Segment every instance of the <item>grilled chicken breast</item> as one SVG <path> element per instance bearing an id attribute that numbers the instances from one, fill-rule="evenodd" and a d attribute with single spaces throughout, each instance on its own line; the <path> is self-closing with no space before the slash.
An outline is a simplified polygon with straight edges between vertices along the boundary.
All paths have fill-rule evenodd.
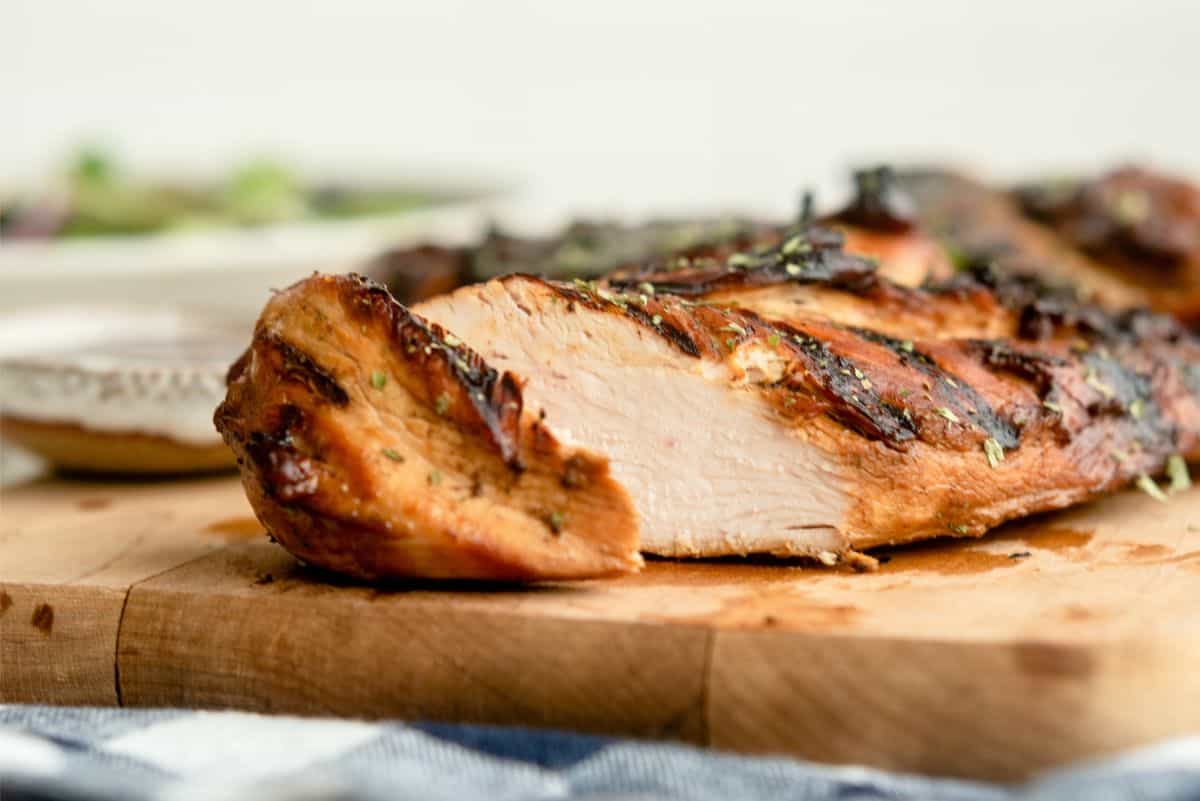
<path id="1" fill-rule="evenodd" d="M 406 311 L 381 287 L 357 277 L 316 276 L 276 295 L 264 308 L 249 349 L 230 370 L 227 396 L 216 412 L 215 423 L 237 455 L 247 495 L 262 524 L 285 548 L 309 563 L 366 579 L 407 576 L 517 580 L 603 576 L 639 568 L 637 518 L 627 491 L 612 477 L 605 455 L 563 442 L 539 420 L 542 412 L 524 402 L 520 378 L 493 369 L 451 335 Z"/>
<path id="2" fill-rule="evenodd" d="M 1089 180 L 1051 181 L 1018 188 L 1013 194 L 1026 217 L 1046 226 L 1067 244 L 1100 263 L 1122 281 L 1142 290 L 1149 305 L 1176 315 L 1192 324 L 1200 323 L 1200 186 L 1166 174 L 1136 166 L 1126 166 Z"/>
<path id="3" fill-rule="evenodd" d="M 1170 454 L 1194 454 L 1200 429 L 1196 341 L 1168 320 L 1138 313 L 1121 318 L 1038 292 L 1030 283 L 993 286 L 966 277 L 932 290 L 903 289 L 877 278 L 867 262 L 844 253 L 828 232 L 810 231 L 748 261 L 645 276 L 630 293 L 628 274 L 611 285 L 568 285 L 515 275 L 417 306 L 415 312 L 455 331 L 492 363 L 523 377 L 527 402 L 564 441 L 608 453 L 615 476 L 628 488 L 641 515 L 642 550 L 670 556 L 710 556 L 760 551 L 838 559 L 869 547 L 946 535 L 979 534 L 1007 519 L 1068 505 L 1161 470 Z M 926 305 L 960 320 L 953 332 L 911 325 Z M 780 306 L 807 289 L 810 303 Z"/>
<path id="4" fill-rule="evenodd" d="M 924 226 L 947 242 L 968 262 L 989 262 L 1002 271 L 1020 275 L 1031 275 L 1077 288 L 1106 306 L 1118 309 L 1146 306 L 1174 315 L 1192 327 L 1200 323 L 1200 187 L 1143 168 L 1125 167 L 1089 181 L 1058 180 L 1022 187 L 1011 193 L 990 187 L 965 175 L 937 169 L 900 172 L 898 182 L 915 200 L 916 213 Z"/>
<path id="5" fill-rule="evenodd" d="M 368 275 L 382 281 L 400 302 L 410 305 L 464 285 L 514 273 L 533 274 L 554 279 L 596 279 L 628 266 L 657 262 L 672 265 L 717 259 L 778 245 L 793 229 L 793 225 L 731 217 L 661 220 L 631 226 L 585 220 L 574 222 L 557 236 L 542 238 L 521 237 L 495 230 L 472 247 L 452 247 L 427 244 L 387 251 L 365 268 Z M 956 271 L 945 246 L 921 227 L 915 203 L 901 191 L 892 171 L 886 166 L 854 172 L 855 193 L 847 206 L 816 221 L 844 236 L 847 251 L 875 260 L 878 274 L 901 286 L 918 286 L 929 280 L 945 280 Z M 801 212 L 802 224 L 814 221 L 809 195 Z"/>
<path id="6" fill-rule="evenodd" d="M 750 252 L 713 248 L 618 272 L 605 282 L 562 282 L 512 274 L 405 309 L 366 278 L 314 276 L 268 303 L 248 354 L 231 370 L 229 394 L 216 423 L 238 453 L 248 494 L 266 528 L 301 559 L 362 576 L 416 575 L 529 579 L 605 574 L 637 568 L 635 549 L 670 556 L 713 556 L 762 552 L 869 565 L 861 550 L 931 537 L 977 535 L 1008 519 L 1069 505 L 1138 480 L 1148 487 L 1170 458 L 1200 456 L 1200 342 L 1171 319 L 1139 311 L 1114 314 L 1024 280 L 977 271 L 915 289 L 881 278 L 873 261 L 844 251 L 844 233 L 810 226 Z"/>

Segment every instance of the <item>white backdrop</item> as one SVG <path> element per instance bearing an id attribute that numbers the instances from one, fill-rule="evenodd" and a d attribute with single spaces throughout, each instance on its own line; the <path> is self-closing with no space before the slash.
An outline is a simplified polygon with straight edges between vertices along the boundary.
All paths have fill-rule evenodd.
<path id="1" fill-rule="evenodd" d="M 947 156 L 1007 175 L 1139 157 L 1200 174 L 1200 3 L 1140 0 L 976 3 L 969 0 L 779 2 L 484 2 L 365 0 L 307 3 L 296 0 L 94 0 L 4 0 L 0 4 L 1 180 L 22 180 L 51 167 L 79 140 L 96 137 L 117 144 L 129 160 L 153 170 L 220 167 L 249 152 L 281 152 L 311 167 L 371 171 L 399 169 L 522 177 L 534 199 L 575 208 L 720 205 L 789 207 L 801 181 L 831 187 L 849 162 L 884 157 Z"/>

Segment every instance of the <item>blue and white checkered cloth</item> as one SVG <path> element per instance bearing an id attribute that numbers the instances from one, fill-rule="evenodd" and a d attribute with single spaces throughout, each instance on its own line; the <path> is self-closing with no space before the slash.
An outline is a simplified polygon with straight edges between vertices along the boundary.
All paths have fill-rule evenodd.
<path id="1" fill-rule="evenodd" d="M 337 799 L 571 800 L 608 801 L 640 799 L 859 801 L 882 799 L 896 801 L 1200 801 L 1200 737 L 1174 741 L 1113 760 L 1055 773 L 1017 788 L 892 774 L 863 768 L 830 767 L 786 759 L 737 757 L 686 747 L 509 728 L 424 724 L 420 725 L 264 716 L 227 712 L 0 706 L 0 801 L 150 801 L 226 801 L 321 801 Z"/>

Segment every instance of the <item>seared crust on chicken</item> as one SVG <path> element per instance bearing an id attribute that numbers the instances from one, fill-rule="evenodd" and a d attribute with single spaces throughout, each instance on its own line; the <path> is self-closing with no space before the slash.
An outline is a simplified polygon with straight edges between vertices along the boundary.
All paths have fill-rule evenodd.
<path id="1" fill-rule="evenodd" d="M 563 446 L 523 400 L 519 380 L 510 373 L 495 371 L 454 337 L 405 310 L 381 287 L 357 276 L 314 276 L 276 295 L 264 309 L 249 349 L 230 370 L 228 396 L 216 412 L 215 423 L 236 453 L 249 500 L 263 525 L 284 547 L 306 562 L 369 580 L 399 576 L 517 580 L 604 576 L 639 568 L 636 518 L 626 491 L 612 479 L 606 458 L 586 449 Z"/>
<path id="2" fill-rule="evenodd" d="M 453 247 L 427 244 L 388 251 L 367 266 L 367 273 L 384 283 L 401 303 L 412 304 L 468 284 L 515 273 L 532 274 L 556 280 L 597 279 L 629 265 L 657 262 L 673 270 L 681 264 L 720 259 L 777 245 L 792 232 L 794 226 L 773 222 L 721 217 L 686 220 L 661 220 L 633 226 L 582 220 L 573 223 L 557 236 L 545 238 L 518 237 L 494 229 L 472 247 Z M 941 243 L 921 228 L 915 203 L 900 189 L 892 169 L 881 167 L 855 172 L 855 194 L 845 208 L 819 219 L 820 224 L 842 234 L 848 252 L 876 261 L 872 269 L 895 284 L 916 287 L 929 280 L 944 280 L 952 275 L 955 267 Z M 802 212 L 802 225 L 814 222 L 809 194 Z"/>
<path id="3" fill-rule="evenodd" d="M 218 426 L 238 452 L 251 502 L 268 529 L 299 557 L 361 576 L 416 575 L 531 579 L 609 573 L 636 567 L 636 529 L 643 551 L 672 556 L 712 556 L 765 552 L 865 564 L 861 549 L 940 536 L 978 535 L 1009 519 L 1070 505 L 1160 472 L 1171 456 L 1200 456 L 1200 341 L 1169 318 L 1139 311 L 1114 314 L 1042 285 L 980 269 L 918 289 L 880 278 L 871 260 L 845 252 L 843 233 L 805 226 L 745 252 L 711 247 L 617 272 L 606 282 L 560 282 L 513 274 L 405 309 L 364 278 L 315 276 L 274 298 L 265 310 L 249 352 L 231 372 L 229 397 L 217 414 Z"/>
<path id="4" fill-rule="evenodd" d="M 870 547 L 945 535 L 976 535 L 1011 518 L 1066 506 L 1160 471 L 1172 454 L 1196 455 L 1200 425 L 1200 343 L 1169 319 L 1141 312 L 1113 315 L 1027 281 L 1002 281 L 987 273 L 961 277 L 927 289 L 902 288 L 872 275 L 869 263 L 841 251 L 837 235 L 818 229 L 795 233 L 773 248 L 719 259 L 708 256 L 672 273 L 654 265 L 618 273 L 611 282 L 563 284 L 518 275 L 462 290 L 416 308 L 526 379 L 526 398 L 574 442 L 606 451 L 642 515 L 642 549 L 659 554 L 708 556 L 755 551 L 835 556 Z M 931 310 L 953 324 L 944 330 L 920 322 Z"/>
<path id="5" fill-rule="evenodd" d="M 1145 291 L 1147 303 L 1193 324 L 1200 323 L 1200 186 L 1160 172 L 1128 165 L 1091 180 L 1045 182 L 1018 188 L 1014 194 L 1022 211 L 1029 218 L 1050 228 L 1065 242 L 1101 264 L 1124 281 Z"/>
<path id="6" fill-rule="evenodd" d="M 1200 187 L 1159 173 L 1127 166 L 1089 181 L 1056 180 L 1020 187 L 1012 193 L 993 188 L 962 174 L 940 169 L 913 170 L 899 173 L 899 183 L 914 197 L 920 222 L 949 245 L 969 264 L 987 263 L 1004 273 L 1031 276 L 1069 286 L 1112 309 L 1145 306 L 1174 315 L 1190 327 L 1200 324 Z"/>

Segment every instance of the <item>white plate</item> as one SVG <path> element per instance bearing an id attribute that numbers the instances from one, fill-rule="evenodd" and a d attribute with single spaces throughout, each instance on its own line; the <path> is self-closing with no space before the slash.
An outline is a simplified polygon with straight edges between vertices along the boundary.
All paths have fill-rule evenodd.
<path id="1" fill-rule="evenodd" d="M 386 248 L 431 240 L 450 244 L 471 242 L 482 234 L 491 218 L 502 213 L 504 201 L 492 196 L 417 209 L 390 216 L 277 225 L 251 229 L 227 229 L 44 242 L 10 241 L 0 243 L 0 315 L 34 305 L 56 303 L 101 303 L 168 304 L 247 320 L 255 318 L 272 288 L 283 287 L 315 271 L 344 271 L 354 269 Z"/>
<path id="2" fill-rule="evenodd" d="M 50 460 L 71 468 L 116 472 L 181 472 L 223 465 L 228 460 L 212 421 L 213 412 L 225 394 L 225 373 L 249 340 L 250 330 L 246 324 L 209 319 L 175 310 L 98 306 L 58 306 L 0 317 L 0 437 L 31 447 Z"/>

